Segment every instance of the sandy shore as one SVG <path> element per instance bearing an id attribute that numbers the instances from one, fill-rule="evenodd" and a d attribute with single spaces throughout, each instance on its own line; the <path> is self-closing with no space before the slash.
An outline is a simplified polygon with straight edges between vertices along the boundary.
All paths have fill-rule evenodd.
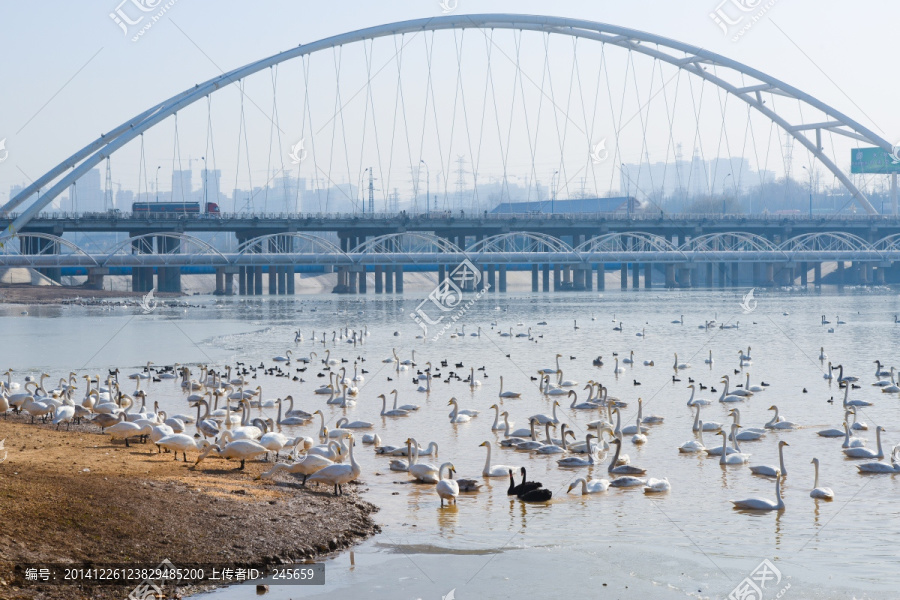
<path id="1" fill-rule="evenodd" d="M 32 599 L 122 599 L 132 589 L 108 586 L 90 588 L 67 585 L 14 587 L 13 565 L 28 563 L 158 564 L 165 558 L 177 563 L 265 566 L 318 558 L 353 545 L 380 530 L 370 517 L 377 507 L 359 498 L 360 484 L 345 486 L 345 496 L 336 499 L 326 488 L 304 488 L 291 476 L 258 481 L 254 478 L 273 464 L 249 461 L 244 472 L 236 470 L 240 463 L 208 458 L 195 469 L 189 452 L 188 463 L 172 461 L 172 454 L 156 454 L 153 444 L 132 444 L 130 448 L 97 433 L 97 426 L 87 425 L 57 432 L 51 425 L 29 424 L 30 417 L 11 416 L 0 420 L 0 440 L 4 439 L 8 457 L 0 466 L 0 514 L 4 515 L 0 536 L 0 597 L 9 600 Z"/>

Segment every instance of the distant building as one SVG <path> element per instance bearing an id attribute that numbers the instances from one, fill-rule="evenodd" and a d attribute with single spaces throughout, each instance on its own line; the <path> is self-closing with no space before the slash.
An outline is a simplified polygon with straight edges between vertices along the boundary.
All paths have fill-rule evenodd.
<path id="1" fill-rule="evenodd" d="M 99 169 L 92 169 L 86 173 L 73 184 L 70 188 L 71 205 L 73 211 L 85 213 L 88 212 L 102 212 L 105 210 L 104 203 L 104 195 L 101 186 L 101 178 Z"/>
<path id="2" fill-rule="evenodd" d="M 173 170 L 172 183 L 171 201 L 176 202 L 190 202 L 194 200 L 192 196 L 192 170 Z"/>
<path id="3" fill-rule="evenodd" d="M 641 205 L 635 197 L 588 198 L 550 201 L 552 200 L 528 202 L 507 202 L 501 203 L 491 210 L 490 214 L 508 214 L 539 213 L 565 214 L 588 213 L 616 213 L 635 212 L 641 209 Z"/>

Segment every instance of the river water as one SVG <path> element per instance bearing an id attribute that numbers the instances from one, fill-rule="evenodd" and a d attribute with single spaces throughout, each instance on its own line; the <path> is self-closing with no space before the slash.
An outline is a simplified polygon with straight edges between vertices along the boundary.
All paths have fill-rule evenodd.
<path id="1" fill-rule="evenodd" d="M 267 363 L 290 348 L 296 357 L 313 350 L 350 360 L 364 356 L 367 373 L 356 407 L 345 411 L 349 419 L 371 421 L 386 444 L 401 445 L 408 436 L 441 447 L 434 464 L 452 460 L 460 477 L 479 477 L 485 460 L 484 440 L 494 444 L 492 462 L 527 467 L 529 476 L 555 493 L 549 505 L 528 505 L 506 497 L 507 479 L 490 479 L 478 494 L 461 494 L 457 506 L 442 509 L 432 486 L 407 483 L 408 475 L 388 470 L 389 459 L 374 455 L 371 446 L 356 445 L 367 499 L 382 508 L 375 516 L 384 533 L 327 562 L 326 586 L 271 587 L 270 598 L 498 598 L 510 594 L 553 598 L 577 592 L 603 598 L 724 598 L 767 559 L 781 580 L 767 580 L 762 598 L 893 598 L 900 578 L 894 567 L 900 522 L 895 516 L 900 480 L 890 475 L 862 476 L 840 450 L 842 440 L 818 437 L 817 430 L 841 426 L 841 392 L 824 377 L 819 347 L 861 383 L 850 397 L 874 402 L 858 414 L 870 429 L 858 433 L 874 448 L 876 424 L 885 427 L 886 453 L 899 440 L 900 400 L 873 387 L 876 358 L 890 365 L 900 330 L 893 317 L 900 312 L 900 297 L 889 288 L 826 290 L 755 290 L 756 309 L 748 314 L 739 306 L 745 291 L 650 291 L 482 296 L 439 341 L 415 338 L 421 331 L 408 316 L 422 298 L 317 296 L 239 299 L 190 298 L 195 308 L 158 308 L 150 315 L 133 308 L 2 306 L 6 362 L 20 381 L 24 374 L 105 373 L 110 367 L 133 373 L 149 360 L 157 364 Z M 626 435 L 623 450 L 652 477 L 668 477 L 672 491 L 652 497 L 635 488 L 585 496 L 565 491 L 574 477 L 605 478 L 608 458 L 589 468 L 560 469 L 554 457 L 499 449 L 500 433 L 490 431 L 502 374 L 506 388 L 522 392 L 522 398 L 501 401 L 518 427 L 526 427 L 529 414 L 550 413 L 552 404 L 531 379 L 538 369 L 552 366 L 559 352 L 565 379 L 575 380 L 580 402 L 586 380 L 598 380 L 629 405 L 623 412 L 623 426 L 633 424 L 640 396 L 646 413 L 665 417 L 664 424 L 651 426 L 646 445 L 634 446 Z M 730 374 L 741 382 L 749 371 L 752 385 L 769 382 L 767 390 L 739 403 L 744 427 L 763 427 L 776 403 L 784 417 L 803 426 L 795 431 L 770 432 L 760 441 L 743 443 L 751 464 L 778 464 L 777 441 L 787 440 L 784 512 L 748 514 L 733 510 L 728 500 L 757 496 L 774 499 L 774 481 L 751 474 L 747 466 L 721 467 L 716 459 L 678 453 L 678 446 L 692 438 L 688 377 L 721 391 L 720 376 Z M 466 382 L 434 380 L 431 394 L 417 393 L 413 370 L 398 373 L 383 361 L 394 349 L 403 360 L 415 349 L 418 366 L 448 360 L 449 368 L 465 378 L 473 366 L 483 385 L 473 392 Z M 259 377 L 264 399 L 292 394 L 301 409 L 323 409 L 329 425 L 345 413 L 312 392 L 322 382 L 310 368 L 301 384 L 287 378 Z M 177 380 L 149 384 L 149 396 L 171 412 L 190 413 Z M 381 419 L 378 395 L 398 388 L 401 402 L 421 404 L 423 409 L 404 419 Z M 570 410 L 564 396 L 559 414 L 581 440 L 600 411 Z M 447 418 L 449 397 L 483 413 L 469 423 L 452 425 Z M 812 500 L 813 456 L 821 460 L 820 485 L 834 488 L 834 502 Z M 334 329 L 367 326 L 370 334 L 358 347 L 331 338 Z M 727 406 L 708 390 L 700 394 L 714 402 L 702 411 L 705 421 L 729 422 Z M 197 598 L 231 600 L 256 597 L 253 586 L 224 588 Z M 624 359 L 633 349 L 636 364 L 614 375 L 614 352 Z M 674 354 L 693 365 L 672 382 Z M 752 346 L 752 365 L 741 368 L 737 351 Z M 315 436 L 319 423 L 289 429 L 290 433 Z M 511 327 L 514 334 L 532 329 L 534 339 L 499 336 Z M 738 328 L 698 328 L 711 318 Z M 707 447 L 722 440 L 707 432 Z M 603 355 L 603 367 L 591 365 L 595 356 Z M 294 344 L 297 328 L 307 339 Z M 465 325 L 466 336 L 450 336 Z M 711 349 L 715 363 L 703 363 Z"/>

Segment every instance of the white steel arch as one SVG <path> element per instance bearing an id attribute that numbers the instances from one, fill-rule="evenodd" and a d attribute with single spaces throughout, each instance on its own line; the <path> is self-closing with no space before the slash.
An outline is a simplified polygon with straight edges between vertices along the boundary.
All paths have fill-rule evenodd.
<path id="1" fill-rule="evenodd" d="M 546 234 L 535 232 L 512 232 L 488 237 L 475 244 L 468 249 L 469 254 L 487 254 L 494 253 L 527 252 L 536 253 L 543 252 L 566 253 L 574 252 L 573 248 L 558 238 Z"/>
<path id="2" fill-rule="evenodd" d="M 284 233 L 270 234 L 248 239 L 238 247 L 238 254 L 253 253 L 260 253 L 264 254 L 273 252 L 288 253 L 307 253 L 344 254 L 337 245 L 323 237 L 299 232 L 286 232 Z M 289 244 L 286 248 L 284 242 Z"/>
<path id="3" fill-rule="evenodd" d="M 350 250 L 347 254 L 356 255 L 365 255 L 369 256 L 381 254 L 394 254 L 398 253 L 407 255 L 413 258 L 420 257 L 426 262 L 428 257 L 438 254 L 454 254 L 465 255 L 465 251 L 448 240 L 436 235 L 419 232 L 404 232 L 387 234 L 370 239 Z"/>
<path id="4" fill-rule="evenodd" d="M 226 86 L 267 68 L 301 56 L 355 42 L 408 33 L 469 28 L 527 30 L 584 38 L 616 46 L 666 62 L 705 80 L 733 95 L 780 126 L 820 161 L 849 191 L 867 213 L 876 215 L 876 210 L 842 170 L 823 153 L 821 143 L 821 132 L 832 132 L 891 151 L 892 144 L 844 114 L 796 88 L 753 68 L 702 48 L 638 30 L 613 25 L 563 17 L 505 14 L 479 14 L 434 17 L 381 25 L 338 35 L 300 46 L 249 64 L 213 78 L 152 107 L 95 140 L 42 175 L 0 209 L 0 214 L 7 214 L 56 180 L 53 185 L 14 220 L 11 231 L 21 231 L 27 223 L 69 186 L 95 166 L 142 133 L 182 109 Z M 763 93 L 788 97 L 824 114 L 827 120 L 817 123 L 793 123 L 780 116 L 763 99 Z M 719 70 L 727 70 L 752 81 L 739 84 L 733 83 L 718 74 Z M 0 235 L 0 242 L 12 235 L 9 231 Z"/>
<path id="5" fill-rule="evenodd" d="M 707 234 L 693 238 L 681 245 L 680 250 L 687 252 L 716 252 L 720 251 L 739 252 L 778 252 L 780 247 L 762 236 L 756 234 L 744 232 L 720 232 Z"/>
<path id="6" fill-rule="evenodd" d="M 66 262 L 63 257 L 77 255 L 85 257 L 88 262 L 97 265 L 97 260 L 85 250 L 69 240 L 50 234 L 38 232 L 26 232 L 17 235 L 4 241 L 0 246 L 0 256 L 60 256 L 60 263 Z M 22 251 L 22 245 L 29 246 L 31 240 L 36 240 L 37 252 Z"/>
<path id="7" fill-rule="evenodd" d="M 129 262 L 137 262 L 140 267 L 141 257 L 147 257 L 151 263 L 157 266 L 170 264 L 181 265 L 185 256 L 191 257 L 192 264 L 212 264 L 221 265 L 228 264 L 228 258 L 208 243 L 195 237 L 183 233 L 165 232 L 143 234 L 132 237 L 116 244 L 101 263 L 105 266 L 116 264 L 121 262 L 120 258 L 124 256 L 132 257 Z M 158 246 L 154 250 L 154 241 L 163 239 L 170 240 L 178 244 L 167 244 L 169 247 L 160 252 Z M 143 248 L 149 252 L 134 252 L 135 248 Z"/>
<path id="8" fill-rule="evenodd" d="M 858 253 L 875 251 L 874 247 L 863 239 L 853 234 L 842 232 L 823 232 L 821 233 L 809 233 L 796 236 L 787 240 L 780 245 L 779 249 L 789 254 L 796 252 L 854 252 Z"/>
<path id="9" fill-rule="evenodd" d="M 673 252 L 681 250 L 661 236 L 643 232 L 624 232 L 606 234 L 588 240 L 577 247 L 574 251 L 584 253 L 607 252 Z"/>

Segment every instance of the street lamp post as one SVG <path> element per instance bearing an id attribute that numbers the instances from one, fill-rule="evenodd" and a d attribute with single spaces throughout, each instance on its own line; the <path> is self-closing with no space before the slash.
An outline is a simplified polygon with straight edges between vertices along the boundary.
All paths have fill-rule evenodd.
<path id="1" fill-rule="evenodd" d="M 156 202 L 159 202 L 158 184 L 158 180 L 159 172 L 162 166 L 158 166 L 156 171 L 155 184 Z"/>
<path id="2" fill-rule="evenodd" d="M 361 198 L 362 212 L 365 213 L 365 193 L 362 187 L 362 182 L 364 178 L 366 173 L 370 169 L 367 167 L 361 174 L 359 179 L 358 186 L 358 191 L 361 192 Z"/>
<path id="3" fill-rule="evenodd" d="M 208 214 L 208 174 L 205 155 L 201 157 L 204 166 L 203 169 L 203 212 Z"/>
<path id="4" fill-rule="evenodd" d="M 557 185 L 556 182 L 559 172 L 558 170 L 554 172 L 551 178 L 551 214 L 555 214 L 555 210 L 556 190 Z"/>
<path id="5" fill-rule="evenodd" d="M 806 170 L 809 176 L 809 217 L 812 218 L 813 193 L 813 187 L 812 189 L 813 182 L 812 171 L 805 166 L 802 166 L 803 169 Z"/>
<path id="6" fill-rule="evenodd" d="M 426 215 L 430 215 L 430 171 L 428 165 L 423 159 L 419 159 L 421 164 L 425 165 L 426 171 Z"/>
<path id="7" fill-rule="evenodd" d="M 723 217 L 726 213 L 726 202 L 727 198 L 725 194 L 726 194 L 726 182 L 729 177 L 732 177 L 732 173 L 728 173 L 723 179 L 723 200 L 722 209 Z"/>

